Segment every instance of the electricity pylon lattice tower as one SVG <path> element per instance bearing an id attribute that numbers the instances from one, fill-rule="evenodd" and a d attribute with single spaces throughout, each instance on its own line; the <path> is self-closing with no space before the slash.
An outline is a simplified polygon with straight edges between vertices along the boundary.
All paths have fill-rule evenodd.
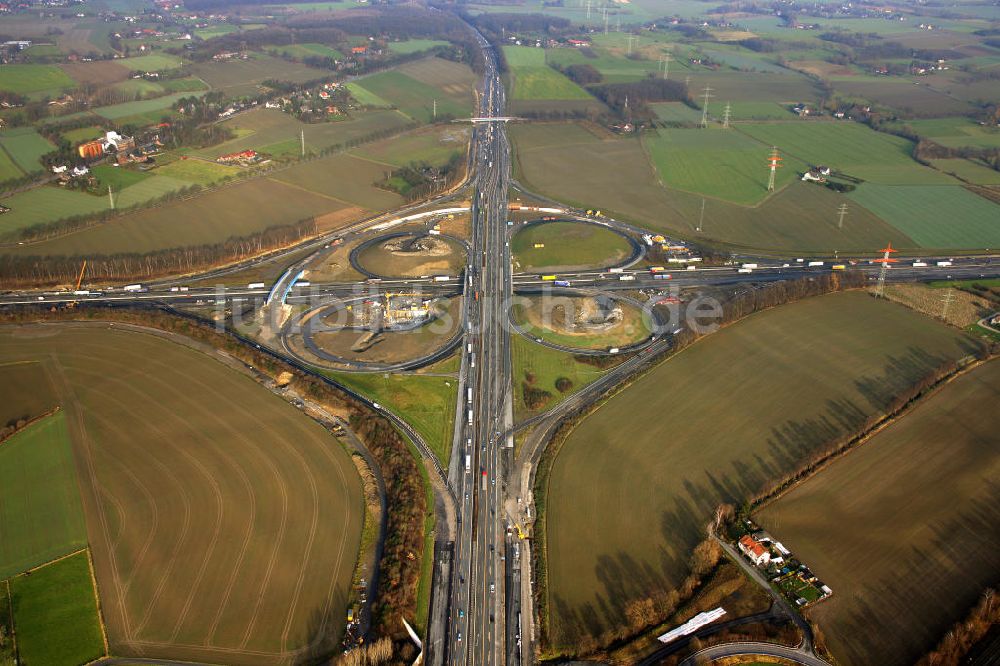
<path id="1" fill-rule="evenodd" d="M 703 90 L 703 103 L 702 116 L 700 124 L 701 128 L 706 128 L 708 123 L 708 100 L 712 97 L 711 93 L 712 89 L 707 84 Z"/>
<path id="2" fill-rule="evenodd" d="M 842 229 L 845 215 L 847 214 L 848 208 L 846 203 L 842 203 L 838 209 L 838 229 Z"/>
<path id="3" fill-rule="evenodd" d="M 776 170 L 782 166 L 781 162 L 783 158 L 779 156 L 777 148 L 773 146 L 768 162 L 769 168 L 770 170 L 767 190 L 772 192 L 775 188 Z"/>
<path id="4" fill-rule="evenodd" d="M 883 258 L 872 260 L 876 263 L 880 263 L 881 265 L 875 293 L 875 297 L 880 299 L 884 294 L 884 287 L 890 262 L 895 264 L 898 260 L 891 258 L 890 255 L 898 250 L 892 249 L 891 242 L 882 250 L 883 254 Z"/>
<path id="5" fill-rule="evenodd" d="M 731 103 L 727 102 L 724 109 L 723 124 L 723 129 L 730 129 L 731 107 Z"/>

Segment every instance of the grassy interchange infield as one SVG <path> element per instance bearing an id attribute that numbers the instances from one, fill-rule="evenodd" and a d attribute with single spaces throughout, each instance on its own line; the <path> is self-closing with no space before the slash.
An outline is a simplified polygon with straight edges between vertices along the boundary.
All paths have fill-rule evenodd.
<path id="1" fill-rule="evenodd" d="M 740 502 L 790 472 L 834 438 L 849 432 L 869 415 L 880 413 L 899 389 L 924 376 L 944 360 L 965 356 L 977 346 L 968 336 L 892 303 L 875 301 L 861 291 L 822 296 L 760 313 L 726 328 L 672 357 L 597 408 L 574 428 L 555 457 L 545 491 L 549 628 L 553 647 L 576 645 L 584 634 L 596 635 L 624 624 L 626 603 L 678 584 L 687 573 L 687 561 L 715 507 L 722 502 Z"/>
<path id="2" fill-rule="evenodd" d="M 630 242 L 619 234 L 604 227 L 585 223 L 556 221 L 533 224 L 518 231 L 511 240 L 511 252 L 514 256 L 515 268 L 525 271 L 540 270 L 544 269 L 553 271 L 612 266 L 622 262 L 631 255 L 632 249 Z M 545 247 L 538 248 L 534 245 L 541 244 Z"/>
<path id="3" fill-rule="evenodd" d="M 910 664 L 933 648 L 955 620 L 973 606 L 983 589 L 995 583 L 1000 564 L 1000 491 L 995 480 L 1000 476 L 1000 457 L 996 445 L 997 414 L 995 407 L 1000 396 L 1000 363 L 993 361 L 952 381 L 849 455 L 833 462 L 828 468 L 757 512 L 759 520 L 834 590 L 834 596 L 807 613 L 821 626 L 834 656 L 844 663 Z"/>
<path id="4" fill-rule="evenodd" d="M 511 335 L 512 372 L 515 416 L 517 421 L 533 415 L 542 409 L 548 409 L 554 407 L 567 397 L 599 378 L 606 371 L 598 367 L 575 360 L 571 354 L 539 345 L 519 335 Z M 532 388 L 548 392 L 551 396 L 540 409 L 530 409 L 526 404 L 524 398 L 524 385 L 526 381 Z M 560 391 L 555 384 L 562 378 L 568 379 L 572 384 L 564 391 Z"/>
<path id="5" fill-rule="evenodd" d="M 334 642 L 340 634 L 363 520 L 362 489 L 355 467 L 336 439 L 297 410 L 225 364 L 162 337 L 93 326 L 71 325 L 0 330 L 0 361 L 45 358 L 69 426 L 111 653 L 252 664 L 285 661 L 321 632 Z"/>
<path id="6" fill-rule="evenodd" d="M 434 274 L 445 275 L 458 275 L 466 264 L 466 250 L 460 243 L 444 237 L 438 237 L 440 241 L 446 244 L 449 250 L 447 254 L 438 255 L 416 254 L 408 255 L 403 253 L 395 254 L 385 249 L 382 242 L 373 243 L 359 253 L 358 262 L 361 266 L 375 274 L 396 277 L 417 277 Z"/>
<path id="7" fill-rule="evenodd" d="M 638 140 L 633 138 L 600 139 L 580 125 L 571 123 L 535 123 L 531 125 L 514 125 L 509 129 L 514 142 L 516 175 L 528 188 L 584 209 L 596 208 L 653 229 L 669 233 L 742 247 L 784 251 L 867 251 L 883 247 L 888 240 L 897 248 L 918 248 L 915 241 L 860 206 L 850 204 L 843 229 L 837 229 L 836 209 L 848 199 L 826 188 L 796 181 L 754 207 L 738 206 L 716 198 L 706 198 L 703 233 L 695 233 L 700 217 L 702 196 L 665 188 L 658 182 Z"/>

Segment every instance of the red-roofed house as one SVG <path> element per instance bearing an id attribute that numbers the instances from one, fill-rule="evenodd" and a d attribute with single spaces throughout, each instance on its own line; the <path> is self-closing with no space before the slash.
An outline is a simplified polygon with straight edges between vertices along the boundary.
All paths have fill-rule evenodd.
<path id="1" fill-rule="evenodd" d="M 361 55 L 365 54 L 367 50 L 367 46 L 356 46 L 351 49 L 352 54 Z"/>
<path id="2" fill-rule="evenodd" d="M 758 567 L 767 565 L 770 560 L 770 553 L 768 548 L 748 535 L 744 535 L 739 541 L 738 545 L 740 550 Z"/>

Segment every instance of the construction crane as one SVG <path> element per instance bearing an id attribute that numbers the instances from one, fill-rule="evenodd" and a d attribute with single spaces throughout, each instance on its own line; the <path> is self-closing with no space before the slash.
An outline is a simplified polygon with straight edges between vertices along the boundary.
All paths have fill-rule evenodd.
<path id="1" fill-rule="evenodd" d="M 80 271 L 75 284 L 74 290 L 79 291 L 81 286 L 87 264 L 87 260 L 84 260 L 81 267 Z"/>

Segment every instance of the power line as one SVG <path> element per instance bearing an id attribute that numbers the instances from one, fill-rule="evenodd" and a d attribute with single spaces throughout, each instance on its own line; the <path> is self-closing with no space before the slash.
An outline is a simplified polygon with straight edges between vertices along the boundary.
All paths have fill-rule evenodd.
<path id="1" fill-rule="evenodd" d="M 769 178 L 767 190 L 772 192 L 775 188 L 776 170 L 782 166 L 781 163 L 782 159 L 779 155 L 778 151 L 776 147 L 772 147 L 772 150 L 768 162 L 770 169 Z"/>
<path id="2" fill-rule="evenodd" d="M 941 316 L 942 320 L 947 320 L 948 311 L 951 304 L 954 298 L 954 292 L 950 289 L 946 289 L 943 299 L 943 303 L 942 312 Z"/>

